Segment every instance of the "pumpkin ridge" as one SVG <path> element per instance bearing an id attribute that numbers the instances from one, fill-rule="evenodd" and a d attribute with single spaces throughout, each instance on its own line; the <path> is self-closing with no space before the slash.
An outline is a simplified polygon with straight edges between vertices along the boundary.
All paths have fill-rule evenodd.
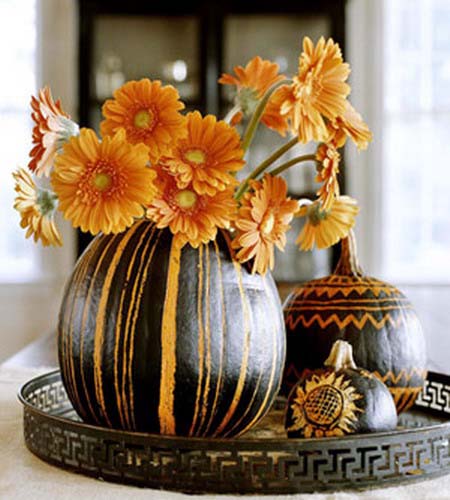
<path id="1" fill-rule="evenodd" d="M 118 243 L 111 261 L 108 265 L 105 278 L 103 282 L 96 317 L 94 335 L 94 350 L 93 354 L 94 364 L 94 384 L 96 399 L 99 405 L 101 413 L 106 421 L 109 427 L 113 427 L 107 412 L 103 390 L 102 369 L 102 355 L 104 339 L 104 328 L 107 303 L 112 282 L 124 249 L 141 224 L 135 224 Z"/>
<path id="2" fill-rule="evenodd" d="M 270 393 L 267 389 L 265 397 L 257 413 L 253 419 L 240 433 L 241 434 L 245 433 L 245 431 L 249 429 L 257 422 L 267 413 L 271 406 L 267 404 L 269 398 L 272 394 L 272 386 L 274 378 L 276 372 L 277 362 L 278 355 L 277 354 L 275 333 L 273 332 L 272 336 L 273 350 L 273 355 L 272 362 L 271 373 L 268 385 L 268 388 L 270 388 Z M 269 295 L 269 292 L 266 280 L 266 276 L 262 276 L 263 283 L 267 295 Z M 272 310 L 272 314 L 276 315 L 276 311 L 274 311 L 273 302 L 269 300 L 269 306 Z"/>
<path id="3" fill-rule="evenodd" d="M 101 425 L 101 419 L 97 417 L 92 404 L 86 379 L 86 375 L 84 367 L 84 344 L 87 320 L 89 311 L 92 305 L 92 299 L 91 297 L 94 289 L 94 285 L 98 277 L 103 261 L 108 253 L 114 248 L 113 243 L 118 243 L 118 239 L 117 235 L 108 235 L 98 240 L 94 241 L 99 248 L 103 239 L 104 245 L 98 259 L 95 264 L 95 268 L 90 280 L 87 297 L 83 308 L 81 329 L 80 336 L 80 357 L 79 361 L 81 377 L 83 387 L 86 400 L 89 408 L 90 414 L 98 425 Z"/>
<path id="4" fill-rule="evenodd" d="M 235 390 L 232 402 L 229 408 L 217 430 L 215 435 L 221 434 L 228 424 L 234 414 L 239 403 L 244 386 L 248 361 L 250 337 L 250 320 L 248 306 L 242 283 L 242 273 L 240 264 L 233 259 L 232 263 L 236 272 L 239 290 L 242 306 L 244 325 L 244 344 L 241 367 L 237 384 Z"/>
<path id="5" fill-rule="evenodd" d="M 132 372 L 133 360 L 135 345 L 133 332 L 135 328 L 139 309 L 136 305 L 137 297 L 141 298 L 142 292 L 146 282 L 147 272 L 149 266 L 147 266 L 142 277 L 143 268 L 146 262 L 151 262 L 154 251 L 158 244 L 160 233 L 157 234 L 156 241 L 153 242 L 153 238 L 157 229 L 153 224 L 148 223 L 147 231 L 151 228 L 151 233 L 144 245 L 142 249 L 141 257 L 133 277 L 133 272 L 134 268 L 129 263 L 133 285 L 130 289 L 130 294 L 128 298 L 128 308 L 124 325 L 124 355 L 122 359 L 122 396 L 124 404 L 124 414 L 128 429 L 136 429 L 136 423 L 134 420 L 134 396 Z M 128 392 L 129 398 L 127 398 L 127 382 L 128 384 Z M 140 285 L 140 292 L 137 291 Z M 133 309 L 135 313 L 132 315 Z"/>
<path id="6" fill-rule="evenodd" d="M 84 371 L 77 366 L 75 362 L 77 356 L 73 351 L 74 347 L 78 348 L 78 356 L 80 360 L 80 367 L 83 354 L 82 344 L 80 343 L 76 346 L 74 346 L 73 337 L 75 332 L 74 325 L 76 319 L 78 315 L 83 314 L 84 306 L 77 308 L 78 304 L 78 295 L 83 289 L 83 285 L 90 268 L 90 257 L 95 254 L 96 249 L 101 246 L 99 241 L 93 241 L 88 247 L 82 255 L 86 257 L 78 266 L 81 272 L 77 275 L 75 282 L 71 284 L 71 288 L 75 286 L 75 293 L 72 299 L 69 303 L 71 307 L 70 322 L 69 320 L 68 332 L 65 336 L 69 338 L 70 346 L 66 354 L 69 358 L 67 364 L 72 366 L 73 371 L 69 377 L 69 384 L 65 383 L 79 388 L 79 384 L 75 381 L 78 379 L 82 381 L 83 394 L 77 390 L 79 402 L 77 410 L 81 416 L 85 418 L 93 413 L 89 413 L 82 401 L 82 395 L 89 406 L 90 400 L 86 390 L 84 379 Z M 80 334 L 84 334 L 82 328 Z M 77 378 L 77 370 L 79 374 Z M 61 324 L 59 329 L 62 329 Z"/>
<path id="7" fill-rule="evenodd" d="M 208 407 L 208 397 L 210 388 L 211 366 L 211 341 L 210 318 L 210 280 L 211 278 L 210 267 L 209 244 L 205 244 L 205 259 L 206 263 L 205 270 L 205 294 L 204 307 L 202 313 L 205 319 L 204 323 L 205 327 L 206 349 L 205 363 L 206 369 L 205 383 L 202 398 L 203 403 L 202 405 L 200 423 L 196 435 L 201 435 L 202 428 L 204 424 L 206 416 L 206 411 Z"/>
<path id="8" fill-rule="evenodd" d="M 122 291 L 123 299 L 127 304 L 127 310 L 123 312 L 125 319 L 123 322 L 121 316 L 121 329 L 123 329 L 123 338 L 122 375 L 121 394 L 124 419 L 128 430 L 135 428 L 135 422 L 132 421 L 131 400 L 132 382 L 130 373 L 130 359 L 133 355 L 134 349 L 134 343 L 130 340 L 133 321 L 132 311 L 135 304 L 137 292 L 145 259 L 142 257 L 147 254 L 155 229 L 152 225 L 147 223 L 144 231 L 146 239 L 141 252 L 141 258 L 137 260 L 138 263 L 135 270 L 134 262 L 129 261 L 127 252 L 122 253 L 122 265 L 126 264 L 127 269 L 130 273 L 130 280 L 131 286 Z M 129 395 L 129 399 L 127 396 L 127 380 L 128 378 Z M 150 237 L 147 236 L 151 229 Z"/>
<path id="9" fill-rule="evenodd" d="M 209 417 L 204 434 L 204 435 L 208 435 L 211 426 L 216 413 L 218 399 L 221 390 L 223 377 L 223 365 L 224 351 L 226 344 L 226 334 L 227 330 L 226 325 L 226 314 L 223 281 L 222 269 L 218 245 L 216 240 L 213 240 L 213 243 L 217 261 L 218 279 L 220 291 L 221 320 L 221 334 L 219 337 L 221 340 L 219 363 L 218 377 L 216 381 L 216 388 L 214 398 Z"/>
<path id="10" fill-rule="evenodd" d="M 199 332 L 198 339 L 199 369 L 194 414 L 189 432 L 189 436 L 193 436 L 195 432 L 198 417 L 200 401 L 202 390 L 204 355 L 204 332 L 202 306 L 203 284 L 203 245 L 200 245 L 198 249 L 198 282 L 197 305 L 198 331 Z"/>
<path id="11" fill-rule="evenodd" d="M 128 283 L 130 283 L 132 272 L 139 252 L 143 255 L 147 245 L 143 245 L 143 244 L 147 237 L 150 229 L 152 233 L 149 239 L 153 238 L 156 228 L 155 226 L 148 225 L 141 234 L 138 242 L 135 246 L 131 256 L 127 264 L 125 283 L 120 295 L 119 305 L 117 313 L 117 319 L 115 327 L 114 363 L 113 371 L 115 392 L 116 396 L 116 404 L 120 422 L 123 428 L 127 425 L 128 413 L 125 417 L 125 410 L 124 406 L 127 405 L 124 393 L 125 383 L 119 388 L 119 356 L 121 343 L 122 325 L 123 308 L 128 290 Z M 122 365 L 124 365 L 124 358 L 122 358 Z"/>
<path id="12" fill-rule="evenodd" d="M 239 427 L 251 411 L 254 403 L 259 392 L 259 388 L 261 384 L 262 379 L 265 372 L 265 367 L 262 363 L 259 368 L 259 372 L 256 384 L 251 398 L 248 402 L 245 410 L 239 418 L 229 430 L 225 433 L 224 433 L 223 437 L 227 437 L 232 434 L 233 430 Z M 244 432 L 248 425 L 245 425 L 242 429 L 239 434 Z M 260 294 L 257 296 L 260 304 L 262 303 Z M 269 379 L 268 389 L 271 385 L 271 379 Z M 269 393 L 269 388 L 266 392 L 266 397 Z M 260 409 L 265 405 L 264 403 L 260 405 Z M 257 325 L 257 331 L 260 331 Z M 263 280 L 266 277 L 262 276 Z M 263 329 L 265 326 L 263 324 Z M 253 421 L 253 418 L 250 419 Z"/>
<path id="13" fill-rule="evenodd" d="M 64 337 L 60 334 L 61 328 L 59 328 L 59 339 L 64 341 L 66 347 L 64 354 L 60 360 L 60 364 L 63 374 L 63 378 L 67 381 L 68 391 L 75 400 L 81 414 L 81 418 L 86 418 L 86 413 L 80 399 L 78 391 L 78 387 L 75 381 L 76 376 L 75 371 L 73 351 L 73 321 L 75 308 L 72 308 L 69 315 L 68 322 L 69 334 Z M 67 296 L 63 298 L 63 303 L 67 302 L 72 303 L 76 298 L 82 284 L 82 280 L 81 277 L 85 275 L 88 265 L 88 261 L 84 261 L 79 265 L 77 266 L 72 279 L 67 288 Z M 60 317 L 64 319 L 64 311 L 61 311 Z M 71 291 L 73 293 L 69 295 Z"/>

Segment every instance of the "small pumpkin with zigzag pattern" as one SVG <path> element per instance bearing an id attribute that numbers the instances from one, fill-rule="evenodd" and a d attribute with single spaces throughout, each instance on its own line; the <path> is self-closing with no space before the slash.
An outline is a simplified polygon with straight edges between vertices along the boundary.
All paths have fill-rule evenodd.
<path id="1" fill-rule="evenodd" d="M 307 371 L 322 367 L 334 342 L 339 339 L 348 341 L 352 345 L 356 365 L 372 372 L 387 385 L 394 399 L 399 414 L 411 407 L 422 388 L 426 373 L 426 355 L 424 334 L 419 320 L 410 302 L 396 287 L 375 278 L 365 276 L 358 263 L 353 232 L 341 243 L 341 256 L 335 271 L 329 276 L 304 283 L 293 291 L 284 303 L 284 311 L 287 334 L 287 357 L 281 393 L 287 395 L 297 381 Z"/>

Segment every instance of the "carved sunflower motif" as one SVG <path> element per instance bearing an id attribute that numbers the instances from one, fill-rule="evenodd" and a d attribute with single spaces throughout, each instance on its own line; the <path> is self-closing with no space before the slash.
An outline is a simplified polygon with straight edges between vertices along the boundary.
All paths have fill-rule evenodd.
<path id="1" fill-rule="evenodd" d="M 314 374 L 303 384 L 297 386 L 294 400 L 291 405 L 293 424 L 286 430 L 290 432 L 301 431 L 305 438 L 341 436 L 352 432 L 357 421 L 357 413 L 363 411 L 354 404 L 362 397 L 351 384 L 350 380 L 346 380 L 343 375 L 337 375 L 335 371 L 320 375 Z"/>

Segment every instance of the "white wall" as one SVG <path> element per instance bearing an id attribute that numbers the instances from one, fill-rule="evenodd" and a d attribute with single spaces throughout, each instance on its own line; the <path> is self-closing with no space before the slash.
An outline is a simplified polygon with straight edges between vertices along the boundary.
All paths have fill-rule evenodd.
<path id="1" fill-rule="evenodd" d="M 65 281 L 73 266 L 75 251 L 75 242 L 74 233 L 67 223 L 60 223 L 64 240 L 64 248 L 40 250 L 43 277 L 34 283 L 0 283 L 0 362 L 14 353 L 31 341 L 55 329 L 61 296 Z M 50 84 L 54 95 L 62 99 L 64 109 L 76 118 L 77 74 L 77 25 L 75 0 L 40 0 L 38 15 L 38 85 Z"/>

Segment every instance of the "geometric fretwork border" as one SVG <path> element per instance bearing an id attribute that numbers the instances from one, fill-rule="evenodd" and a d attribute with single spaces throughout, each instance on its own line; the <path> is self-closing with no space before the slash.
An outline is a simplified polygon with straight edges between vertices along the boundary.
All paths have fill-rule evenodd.
<path id="1" fill-rule="evenodd" d="M 48 462 L 71 470 L 107 480 L 147 487 L 160 488 L 189 492 L 232 493 L 289 493 L 331 490 L 389 484 L 450 472 L 450 422 L 443 423 L 390 433 L 348 436 L 344 438 L 320 439 L 208 439 L 170 438 L 97 428 L 57 415 L 68 414 L 70 407 L 58 371 L 30 382 L 23 390 L 22 395 L 25 400 L 24 419 L 25 442 L 31 451 Z M 431 376 L 418 405 L 441 411 L 443 416 L 449 409 L 449 380 L 445 377 L 437 379 Z"/>

